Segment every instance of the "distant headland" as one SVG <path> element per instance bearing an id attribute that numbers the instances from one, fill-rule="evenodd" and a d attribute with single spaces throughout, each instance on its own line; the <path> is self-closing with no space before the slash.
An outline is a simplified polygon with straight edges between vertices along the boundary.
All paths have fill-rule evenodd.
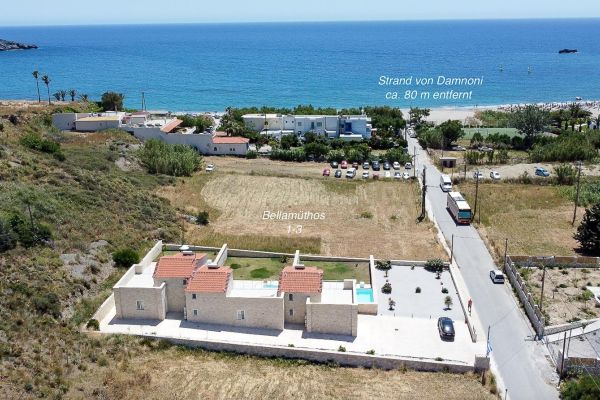
<path id="1" fill-rule="evenodd" d="M 37 49 L 39 47 L 35 45 L 19 43 L 0 39 L 0 51 L 19 50 Z"/>

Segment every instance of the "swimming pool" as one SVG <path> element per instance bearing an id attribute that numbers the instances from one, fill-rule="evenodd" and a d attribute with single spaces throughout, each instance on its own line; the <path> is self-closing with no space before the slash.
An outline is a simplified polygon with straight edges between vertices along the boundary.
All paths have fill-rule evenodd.
<path id="1" fill-rule="evenodd" d="M 358 288 L 356 289 L 357 301 L 359 303 L 373 303 L 374 301 L 373 293 L 373 289 L 371 288 Z"/>

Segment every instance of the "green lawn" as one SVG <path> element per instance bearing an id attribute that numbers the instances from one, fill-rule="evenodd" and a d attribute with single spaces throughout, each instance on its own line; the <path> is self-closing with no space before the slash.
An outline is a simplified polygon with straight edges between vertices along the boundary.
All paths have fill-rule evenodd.
<path id="1" fill-rule="evenodd" d="M 258 258 L 228 257 L 226 264 L 234 269 L 234 278 L 241 280 L 277 280 L 280 272 L 285 266 L 291 265 L 291 259 L 286 263 L 282 263 L 280 259 L 276 258 Z M 369 282 L 368 263 L 319 262 L 306 261 L 304 265 L 313 266 L 323 269 L 325 280 L 332 280 L 355 279 L 359 281 Z"/>

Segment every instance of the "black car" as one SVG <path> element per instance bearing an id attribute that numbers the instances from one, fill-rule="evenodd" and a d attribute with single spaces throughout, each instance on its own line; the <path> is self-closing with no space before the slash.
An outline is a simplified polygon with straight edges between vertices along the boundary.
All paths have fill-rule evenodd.
<path id="1" fill-rule="evenodd" d="M 378 171 L 380 170 L 380 166 L 379 161 L 373 161 L 371 166 L 374 171 Z"/>
<path id="2" fill-rule="evenodd" d="M 338 170 L 335 171 L 335 175 L 334 173 L 335 178 L 341 178 L 342 174 L 342 171 L 338 169 Z"/>
<path id="3" fill-rule="evenodd" d="M 391 167 L 389 162 L 385 161 L 387 162 L 384 162 L 383 166 L 384 170 L 390 170 Z"/>
<path id="4" fill-rule="evenodd" d="M 330 164 L 331 167 L 334 168 L 338 168 L 338 162 L 336 161 L 332 161 Z"/>
<path id="5" fill-rule="evenodd" d="M 368 161 L 364 161 L 362 165 L 363 169 L 368 170 L 370 166 Z"/>
<path id="6" fill-rule="evenodd" d="M 438 320 L 438 329 L 440 337 L 444 340 L 446 339 L 449 340 L 453 340 L 455 336 L 455 332 L 453 324 L 453 322 L 450 318 L 446 317 L 440 317 Z"/>

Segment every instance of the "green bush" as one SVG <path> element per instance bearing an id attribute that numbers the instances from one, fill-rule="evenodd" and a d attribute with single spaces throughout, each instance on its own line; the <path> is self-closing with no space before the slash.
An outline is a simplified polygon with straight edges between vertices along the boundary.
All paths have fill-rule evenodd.
<path id="1" fill-rule="evenodd" d="M 292 161 L 299 162 L 306 161 L 306 154 L 303 149 L 293 149 L 287 150 L 277 149 L 273 149 L 269 157 L 272 160 L 288 161 Z"/>
<path id="2" fill-rule="evenodd" d="M 444 263 L 443 260 L 439 259 L 429 259 L 425 264 L 425 268 L 427 271 L 436 272 L 442 272 L 444 267 Z"/>
<path id="3" fill-rule="evenodd" d="M 390 283 L 388 282 L 386 282 L 382 287 L 381 291 L 385 294 L 391 294 L 392 290 L 392 287 Z"/>
<path id="4" fill-rule="evenodd" d="M 202 158 L 198 152 L 189 146 L 177 144 L 173 145 L 167 144 L 157 139 L 152 139 L 147 141 L 138 153 L 139 158 L 149 173 L 154 174 L 163 174 L 175 176 L 189 176 L 200 168 L 202 162 Z"/>
<path id="5" fill-rule="evenodd" d="M 340 345 L 338 348 L 338 351 L 341 352 L 346 352 L 346 348 L 344 346 Z"/>
<path id="6" fill-rule="evenodd" d="M 95 319 L 91 319 L 87 322 L 86 327 L 88 329 L 92 329 L 90 330 L 98 331 L 99 329 L 99 321 Z"/>
<path id="7" fill-rule="evenodd" d="M 200 212 L 199 212 L 196 218 L 196 220 L 197 224 L 201 225 L 205 225 L 204 226 L 209 224 L 209 213 L 206 211 L 202 211 Z"/>
<path id="8" fill-rule="evenodd" d="M 600 398 L 600 378 L 589 375 L 584 375 L 578 379 L 568 381 L 561 387 L 561 400 L 591 400 Z"/>
<path id="9" fill-rule="evenodd" d="M 247 152 L 245 157 L 248 159 L 255 159 L 259 156 L 258 155 L 257 151 L 251 150 Z"/>
<path id="10" fill-rule="evenodd" d="M 61 313 L 61 309 L 60 302 L 57 295 L 55 293 L 48 292 L 35 295 L 32 299 L 33 304 L 36 311 L 41 314 L 47 314 L 52 316 L 56 318 L 60 317 Z"/>
<path id="11" fill-rule="evenodd" d="M 271 271 L 266 268 L 262 267 L 264 268 L 259 268 L 255 269 L 250 272 L 250 276 L 254 279 L 264 279 L 268 278 L 272 275 Z"/>
<path id="12" fill-rule="evenodd" d="M 128 268 L 140 261 L 140 257 L 138 253 L 134 250 L 129 248 L 124 248 L 118 250 L 114 252 L 112 257 L 116 267 Z"/>
<path id="13" fill-rule="evenodd" d="M 54 157 L 60 161 L 64 161 L 65 157 L 62 151 L 59 143 L 53 140 L 45 138 L 41 134 L 34 132 L 29 132 L 21 137 L 20 142 L 22 145 L 31 149 L 54 155 Z"/>
<path id="14" fill-rule="evenodd" d="M 592 255 L 600 255 L 600 203 L 599 203 L 586 210 L 582 221 L 578 228 L 574 237 L 580 244 L 583 251 Z"/>
<path id="15" fill-rule="evenodd" d="M 554 171 L 556 176 L 556 182 L 560 185 L 572 185 L 575 179 L 577 172 L 575 168 L 571 165 L 567 164 L 562 164 L 554 167 Z"/>
<path id="16" fill-rule="evenodd" d="M 573 132 L 574 133 L 564 134 L 554 139 L 549 138 L 540 143 L 535 144 L 530 154 L 530 158 L 532 162 L 548 162 L 557 161 L 562 162 L 585 161 L 592 161 L 598 157 L 598 152 L 594 146 L 583 133 Z"/>

